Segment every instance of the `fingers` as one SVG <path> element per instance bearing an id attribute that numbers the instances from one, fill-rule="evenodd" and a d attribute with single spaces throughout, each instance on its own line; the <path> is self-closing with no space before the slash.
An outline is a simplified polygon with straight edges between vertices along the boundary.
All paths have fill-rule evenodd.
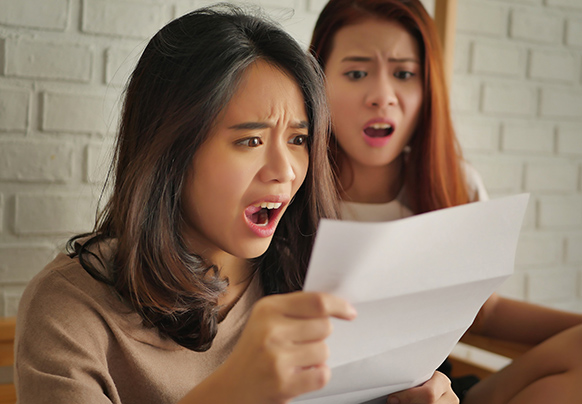
<path id="1" fill-rule="evenodd" d="M 429 380 L 420 386 L 389 395 L 386 403 L 391 404 L 459 404 L 459 399 L 452 390 L 450 380 L 443 374 L 439 372 L 435 372 Z"/>
<path id="2" fill-rule="evenodd" d="M 293 293 L 271 296 L 273 302 L 286 316 L 300 318 L 333 317 L 348 320 L 355 318 L 357 313 L 353 306 L 345 300 L 330 294 L 325 293 L 307 292 L 297 292 Z"/>

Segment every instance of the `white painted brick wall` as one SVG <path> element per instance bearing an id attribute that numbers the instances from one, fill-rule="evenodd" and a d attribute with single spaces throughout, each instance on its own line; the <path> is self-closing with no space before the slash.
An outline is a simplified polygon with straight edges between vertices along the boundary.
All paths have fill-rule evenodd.
<path id="1" fill-rule="evenodd" d="M 466 32 L 500 37 L 505 36 L 507 28 L 508 10 L 506 6 L 502 5 L 488 3 L 476 0 L 467 0 L 458 2 L 457 15 L 457 29 L 461 32 Z"/>
<path id="2" fill-rule="evenodd" d="M 26 27 L 38 29 L 56 30 L 63 31 L 67 26 L 67 18 L 71 0 L 3 0 L 0 4 L 0 24 L 4 24 L 17 27 Z"/>
<path id="3" fill-rule="evenodd" d="M 582 114 L 582 93 L 579 89 L 573 90 L 570 88 L 546 88 L 548 87 L 542 89 L 541 99 L 540 114 L 545 117 L 560 117 L 578 119 Z"/>
<path id="4" fill-rule="evenodd" d="M 521 269 L 529 267 L 553 267 L 561 263 L 563 255 L 564 243 L 562 239 L 552 234 L 529 234 L 524 232 L 520 238 L 516 254 L 516 266 Z"/>
<path id="5" fill-rule="evenodd" d="M 550 196 L 543 196 L 539 198 L 539 225 L 550 229 L 561 228 L 574 230 L 582 227 L 582 196 L 577 195 L 573 196 L 563 196 L 554 195 Z"/>
<path id="6" fill-rule="evenodd" d="M 563 36 L 564 16 L 554 15 L 545 11 L 532 11 L 529 9 L 514 9 L 511 16 L 510 34 L 512 38 L 521 39 L 537 42 L 551 44 L 556 44 L 560 43 Z"/>
<path id="7" fill-rule="evenodd" d="M 110 114 L 114 112 L 115 100 L 106 98 L 98 95 L 76 94 L 52 93 L 47 92 L 43 94 L 42 130 L 50 132 L 96 133 L 103 134 L 115 129 L 114 121 L 110 120 Z"/>
<path id="8" fill-rule="evenodd" d="M 69 234 L 84 232 L 92 229 L 95 216 L 95 202 L 93 198 L 76 194 L 43 194 L 20 194 L 15 196 L 15 205 L 14 230 L 17 235 L 36 235 Z"/>
<path id="9" fill-rule="evenodd" d="M 162 4 L 143 2 L 96 0 L 84 0 L 82 27 L 83 31 L 89 33 L 140 38 L 149 38 L 168 20 L 169 12 L 165 10 Z"/>
<path id="10" fill-rule="evenodd" d="M 575 235 L 567 237 L 566 252 L 566 262 L 570 264 L 582 264 L 582 235 Z"/>
<path id="11" fill-rule="evenodd" d="M 45 42 L 20 38 L 6 40 L 5 51 L 6 64 L 5 75 L 10 76 L 51 79 L 59 79 L 73 81 L 88 82 L 91 77 L 92 53 L 90 47 L 71 44 L 65 44 Z"/>
<path id="12" fill-rule="evenodd" d="M 0 247 L 0 280 L 3 284 L 10 283 L 21 283 L 29 281 L 38 271 L 39 268 L 43 268 L 55 255 L 55 251 L 54 247 L 49 245 L 7 244 Z"/>
<path id="13" fill-rule="evenodd" d="M 9 131 L 23 131 L 27 128 L 30 97 L 30 93 L 24 90 L 4 88 L 0 87 L 0 130 Z"/>
<path id="14" fill-rule="evenodd" d="M 65 182 L 71 179 L 73 166 L 72 162 L 73 158 L 73 149 L 69 144 L 53 141 L 49 142 L 45 141 L 4 141 L 0 140 L 0 180 L 16 181 Z"/>
<path id="15" fill-rule="evenodd" d="M 534 192 L 537 191 L 544 192 L 571 193 L 576 192 L 578 188 L 579 168 L 577 164 L 565 164 L 560 162 L 550 161 L 552 162 L 534 163 L 528 163 L 526 167 L 525 186 L 525 190 Z"/>
<path id="16" fill-rule="evenodd" d="M 0 315 L 15 315 L 17 304 L 28 279 L 36 273 L 73 232 L 90 230 L 102 184 L 120 107 L 117 98 L 147 39 L 171 18 L 215 1 L 201 0 L 0 0 Z M 462 0 L 458 2 L 456 49 L 451 97 L 456 129 L 466 158 L 480 171 L 492 198 L 524 192 L 531 192 L 516 260 L 516 273 L 498 290 L 504 295 L 582 311 L 582 0 Z M 259 4 L 304 45 L 309 43 L 312 27 L 326 0 L 252 0 L 235 2 Z M 428 9 L 434 10 L 434 2 L 427 0 Z"/>
<path id="17" fill-rule="evenodd" d="M 581 0 L 546 0 L 546 4 L 549 6 L 554 6 L 559 7 L 570 8 L 574 10 L 582 11 L 582 2 L 579 1 Z"/>
<path id="18" fill-rule="evenodd" d="M 582 47 L 582 18 L 579 19 L 573 18 L 568 19 L 566 27 L 567 27 L 566 32 L 566 44 L 575 47 Z"/>
<path id="19" fill-rule="evenodd" d="M 513 45 L 507 45 L 502 41 L 491 43 L 475 43 L 473 47 L 473 63 L 471 71 L 475 73 L 492 74 L 506 76 L 522 76 L 525 68 L 525 50 L 519 46 Z"/>
<path id="20" fill-rule="evenodd" d="M 482 112 L 489 114 L 523 116 L 534 116 L 537 104 L 537 89 L 531 85 L 500 83 L 488 83 L 484 85 L 483 93 Z"/>
<path id="21" fill-rule="evenodd" d="M 552 154 L 554 147 L 554 129 L 552 124 L 548 123 L 533 123 L 529 121 L 514 121 L 505 123 L 502 130 L 502 150 L 509 152 L 522 152 L 534 154 Z"/>
<path id="22" fill-rule="evenodd" d="M 577 126 L 563 126 L 558 129 L 558 135 L 557 148 L 559 153 L 567 155 L 582 156 L 582 129 L 581 124 Z"/>
<path id="23" fill-rule="evenodd" d="M 573 52 L 567 51 L 543 50 L 533 50 L 531 54 L 530 69 L 529 74 L 531 78 L 536 79 L 569 83 L 573 83 L 577 81 L 580 72 L 579 63 L 579 55 Z"/>

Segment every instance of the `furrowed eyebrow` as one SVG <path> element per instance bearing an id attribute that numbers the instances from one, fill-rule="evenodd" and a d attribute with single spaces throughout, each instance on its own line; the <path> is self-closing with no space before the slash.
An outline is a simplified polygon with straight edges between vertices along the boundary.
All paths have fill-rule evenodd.
<path id="1" fill-rule="evenodd" d="M 369 57 L 357 56 L 349 56 L 344 58 L 340 61 L 345 62 L 367 62 L 371 61 L 371 58 Z"/>
<path id="2" fill-rule="evenodd" d="M 342 59 L 341 62 L 369 62 L 373 59 L 369 57 L 359 56 L 349 56 Z M 416 59 L 414 58 L 389 58 L 388 61 L 391 62 L 396 63 L 411 62 L 419 64 L 421 63 Z"/>
<path id="3" fill-rule="evenodd" d="M 245 122 L 230 126 L 229 129 L 238 130 L 254 130 L 271 128 L 274 126 L 266 122 Z M 290 126 L 295 129 L 301 129 L 308 128 L 308 123 L 305 121 L 300 121 L 292 124 Z"/>

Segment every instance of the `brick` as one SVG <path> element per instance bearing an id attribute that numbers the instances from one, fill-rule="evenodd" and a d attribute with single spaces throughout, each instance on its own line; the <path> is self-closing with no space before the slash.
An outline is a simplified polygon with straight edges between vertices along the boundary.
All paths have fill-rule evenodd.
<path id="1" fill-rule="evenodd" d="M 526 9 L 516 9 L 512 11 L 510 27 L 510 34 L 512 38 L 521 39 L 535 42 L 553 44 L 561 43 L 562 41 L 564 26 L 564 20 L 562 17 L 545 12 L 533 11 Z"/>
<path id="2" fill-rule="evenodd" d="M 89 183 L 97 184 L 101 184 L 105 182 L 109 168 L 110 168 L 114 151 L 114 144 L 111 142 L 103 144 L 89 144 L 86 149 L 87 163 L 85 180 Z"/>
<path id="3" fill-rule="evenodd" d="M 480 84 L 478 80 L 467 78 L 454 78 L 453 80 L 451 94 L 451 109 L 455 112 L 475 112 L 478 110 L 480 94 Z"/>
<path id="4" fill-rule="evenodd" d="M 517 192 L 522 190 L 522 184 L 523 168 L 521 163 L 511 159 L 504 159 L 493 156 L 489 158 L 472 159 L 471 162 L 482 176 L 484 183 L 488 191 L 495 192 Z"/>
<path id="5" fill-rule="evenodd" d="M 508 278 L 496 291 L 496 293 L 509 298 L 520 300 L 524 300 L 526 295 L 526 285 L 525 274 L 520 272 L 521 273 L 515 273 Z"/>
<path id="6" fill-rule="evenodd" d="M 97 0 L 85 0 L 84 3 L 82 21 L 82 31 L 89 33 L 140 38 L 148 38 L 154 35 L 163 25 L 165 13 L 164 7 L 160 4 L 140 2 Z"/>
<path id="7" fill-rule="evenodd" d="M 582 19 L 568 19 L 566 25 L 566 44 L 570 46 L 578 47 L 582 47 Z"/>
<path id="8" fill-rule="evenodd" d="M 292 19 L 281 18 L 281 13 L 272 14 L 276 21 L 280 21 L 284 29 L 300 44 L 303 49 L 308 49 L 311 39 L 311 35 L 317 19 L 317 15 L 308 13 L 296 13 Z"/>
<path id="9" fill-rule="evenodd" d="M 578 187 L 579 167 L 574 164 L 562 162 L 552 162 L 550 163 L 528 163 L 526 166 L 525 185 L 526 191 L 547 191 L 566 192 L 570 191 L 575 192 Z"/>
<path id="10" fill-rule="evenodd" d="M 552 234 L 522 234 L 519 239 L 516 254 L 516 265 L 521 267 L 542 266 L 548 266 L 560 264 L 563 254 L 563 244 L 562 239 Z"/>
<path id="11" fill-rule="evenodd" d="M 518 122 L 504 123 L 502 131 L 502 149 L 505 151 L 549 154 L 553 152 L 554 144 L 554 136 L 552 124 L 540 123 L 532 123 L 528 122 Z"/>
<path id="12" fill-rule="evenodd" d="M 6 40 L 6 61 L 5 74 L 9 76 L 49 79 L 60 79 L 69 81 L 86 82 L 90 80 L 91 76 L 92 54 L 90 47 L 86 46 L 34 41 L 20 38 Z"/>
<path id="13" fill-rule="evenodd" d="M 61 131 L 77 133 L 106 133 L 110 130 L 115 130 L 117 126 L 117 117 L 110 118 L 111 114 L 117 114 L 115 103 L 113 99 L 97 96 L 53 93 L 45 92 L 43 96 L 42 127 L 44 131 L 57 132 Z"/>
<path id="14" fill-rule="evenodd" d="M 525 70 L 525 50 L 513 45 L 506 45 L 502 43 L 493 43 L 475 42 L 473 46 L 471 72 L 478 73 L 492 74 L 506 76 L 522 76 Z"/>
<path id="15" fill-rule="evenodd" d="M 458 32 L 465 32 L 498 36 L 505 36 L 507 31 L 508 13 L 507 7 L 493 4 L 486 4 L 481 1 L 463 1 L 458 3 L 456 24 Z"/>
<path id="16" fill-rule="evenodd" d="M 540 114 L 545 117 L 568 118 L 582 119 L 582 90 L 578 89 L 573 90 L 567 89 L 547 88 L 543 88 L 541 93 Z"/>
<path id="17" fill-rule="evenodd" d="M 10 291 L 8 292 L 4 292 L 3 297 L 3 301 L 4 309 L 3 307 L 4 316 L 9 317 L 13 317 L 17 315 L 19 303 L 23 292 L 19 293 Z"/>
<path id="18" fill-rule="evenodd" d="M 569 196 L 549 195 L 539 197 L 539 211 L 538 222 L 539 226 L 546 228 L 561 228 L 574 229 L 582 226 L 582 197 L 578 196 Z"/>
<path id="19" fill-rule="evenodd" d="M 4 229 L 4 225 L 3 220 L 5 213 L 4 211 L 5 207 L 4 199 L 4 195 L 0 193 L 0 234 L 2 233 Z"/>
<path id="20" fill-rule="evenodd" d="M 2 245 L 0 248 L 0 282 L 27 282 L 54 258 L 55 252 L 53 247 L 45 245 Z"/>
<path id="21" fill-rule="evenodd" d="M 472 151 L 495 151 L 498 149 L 499 137 L 499 123 L 495 121 L 489 121 L 481 119 L 456 119 L 456 133 L 463 150 Z"/>
<path id="22" fill-rule="evenodd" d="M 0 13 L 0 24 L 22 27 L 27 27 L 61 31 L 66 30 L 70 4 L 70 0 L 2 0 L 2 9 Z"/>
<path id="23" fill-rule="evenodd" d="M 207 5 L 202 2 L 194 0 L 190 0 L 186 1 L 182 1 L 175 5 L 174 8 L 174 13 L 173 17 L 174 19 L 179 17 L 200 7 Z"/>
<path id="24" fill-rule="evenodd" d="M 532 231 L 536 229 L 537 215 L 537 204 L 535 199 L 530 197 L 529 201 L 524 217 L 522 225 L 522 231 L 528 230 Z"/>
<path id="25" fill-rule="evenodd" d="M 65 143 L 60 142 L 28 141 L 0 141 L 0 179 L 4 180 L 19 181 L 64 182 L 72 177 L 73 157 L 73 151 L 71 146 Z"/>
<path id="26" fill-rule="evenodd" d="M 531 270 L 527 275 L 527 290 L 528 300 L 537 302 L 566 300 L 567 299 L 572 299 L 576 297 L 577 279 L 577 273 L 574 271 L 560 270 Z"/>
<path id="27" fill-rule="evenodd" d="M 546 0 L 545 4 L 548 6 L 560 7 L 573 9 L 580 10 L 582 11 L 582 2 L 579 1 L 581 0 Z"/>
<path id="28" fill-rule="evenodd" d="M 25 131 L 27 127 L 30 101 L 30 95 L 28 91 L 19 90 L 1 89 L 0 87 L 0 130 L 9 131 Z"/>
<path id="29" fill-rule="evenodd" d="M 264 8 L 265 7 L 287 8 L 295 8 L 295 0 L 253 0 L 252 3 L 260 6 Z"/>
<path id="30" fill-rule="evenodd" d="M 471 40 L 465 36 L 461 35 L 457 35 L 455 39 L 455 46 L 454 53 L 453 68 L 454 72 L 465 73 L 469 72 L 469 65 L 471 49 Z"/>
<path id="31" fill-rule="evenodd" d="M 567 155 L 582 156 L 582 124 L 575 127 L 571 126 L 567 127 L 560 127 L 558 131 L 557 143 L 557 147 L 558 153 Z"/>
<path id="32" fill-rule="evenodd" d="M 310 12 L 319 14 L 323 8 L 328 2 L 328 0 L 308 0 L 308 11 Z M 424 0 L 423 3 L 425 3 Z"/>
<path id="33" fill-rule="evenodd" d="M 565 51 L 549 50 L 532 50 L 529 71 L 529 78 L 560 82 L 572 82 L 576 81 L 578 72 L 577 63 L 577 58 L 573 53 Z"/>
<path id="34" fill-rule="evenodd" d="M 582 234 L 578 235 L 572 235 L 567 237 L 566 246 L 566 263 L 575 263 L 579 264 L 582 263 Z"/>
<path id="35" fill-rule="evenodd" d="M 75 194 L 21 194 L 16 196 L 15 231 L 17 235 L 30 235 L 71 234 L 92 231 L 95 215 L 95 206 L 92 198 Z"/>
<path id="36" fill-rule="evenodd" d="M 139 58 L 139 53 L 137 53 L 135 49 L 121 49 L 111 48 L 106 51 L 105 58 L 106 63 L 105 74 L 105 83 L 108 84 L 120 86 L 125 86 L 132 72 L 136 65 Z"/>
<path id="37" fill-rule="evenodd" d="M 484 86 L 483 92 L 482 111 L 486 113 L 491 113 L 503 115 L 530 116 L 534 115 L 536 107 L 537 93 L 535 88 L 514 83 L 510 84 L 495 84 L 489 83 Z"/>

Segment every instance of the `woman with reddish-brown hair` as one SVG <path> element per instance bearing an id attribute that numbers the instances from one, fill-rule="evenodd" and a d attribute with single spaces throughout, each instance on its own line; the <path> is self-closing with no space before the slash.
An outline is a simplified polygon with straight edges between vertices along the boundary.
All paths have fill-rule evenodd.
<path id="1" fill-rule="evenodd" d="M 434 22 L 419 0 L 330 0 L 321 12 L 313 33 L 311 50 L 324 70 L 333 131 L 330 146 L 331 159 L 337 175 L 336 181 L 342 198 L 341 218 L 360 221 L 379 221 L 394 220 L 435 210 L 487 199 L 487 193 L 478 173 L 464 160 L 454 132 L 442 64 L 442 54 Z M 484 304 L 469 332 L 535 345 L 533 349 L 493 376 L 480 382 L 464 379 L 462 384 L 453 379 L 453 387 L 464 403 L 512 404 L 546 402 L 575 403 L 582 395 L 582 385 L 573 381 L 582 379 L 582 315 L 562 312 L 504 298 L 495 294 Z"/>

